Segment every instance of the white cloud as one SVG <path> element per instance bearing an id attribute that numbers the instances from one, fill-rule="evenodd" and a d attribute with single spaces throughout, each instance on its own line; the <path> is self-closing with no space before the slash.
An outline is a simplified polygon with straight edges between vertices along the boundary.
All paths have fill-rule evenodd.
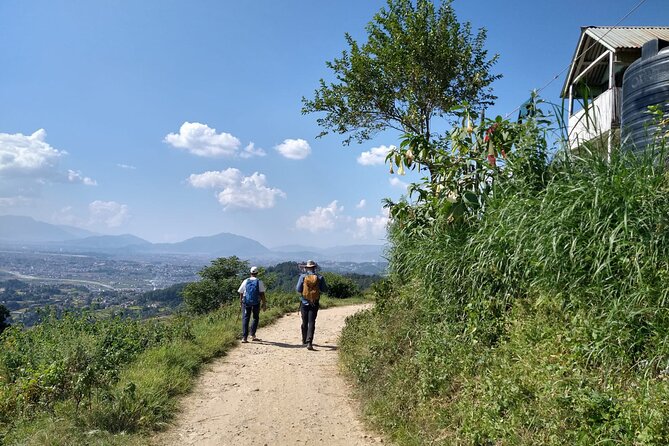
<path id="1" fill-rule="evenodd" d="M 74 226 L 84 226 L 88 225 L 88 222 L 83 220 L 75 215 L 74 211 L 72 206 L 66 206 L 57 211 L 52 214 L 51 221 L 57 224 L 60 224 Z"/>
<path id="2" fill-rule="evenodd" d="M 365 207 L 366 205 L 366 201 L 365 199 L 361 199 L 359 203 L 356 206 L 357 209 L 361 209 Z"/>
<path id="3" fill-rule="evenodd" d="M 298 160 L 306 158 L 311 152 L 311 148 L 309 144 L 306 140 L 302 139 L 286 139 L 280 144 L 274 148 L 282 155 L 287 158 L 292 159 Z"/>
<path id="4" fill-rule="evenodd" d="M 240 154 L 241 159 L 242 158 L 249 158 L 255 156 L 265 156 L 266 152 L 261 148 L 256 148 L 253 142 L 250 142 L 242 151 Z"/>
<path id="5" fill-rule="evenodd" d="M 118 166 L 117 167 L 128 170 L 136 170 L 136 167 L 134 166 L 120 163 L 116 165 Z"/>
<path id="6" fill-rule="evenodd" d="M 44 129 L 39 129 L 31 135 L 0 133 L 0 172 L 4 175 L 20 176 L 42 174 L 42 176 L 48 176 L 55 171 L 60 157 L 68 153 L 64 151 L 60 151 L 55 149 L 45 142 L 46 132 Z"/>
<path id="7" fill-rule="evenodd" d="M 296 222 L 296 228 L 307 230 L 313 233 L 334 229 L 336 221 L 342 218 L 341 214 L 344 210 L 343 206 L 338 206 L 338 201 L 334 200 L 327 207 L 317 207 L 313 210 L 309 211 L 307 215 L 300 216 Z"/>
<path id="8" fill-rule="evenodd" d="M 22 196 L 15 196 L 13 197 L 0 197 L 0 208 L 11 208 L 16 206 L 28 204 L 31 201 L 27 198 Z"/>
<path id="9" fill-rule="evenodd" d="M 88 207 L 90 215 L 90 225 L 98 224 L 102 224 L 110 228 L 121 226 L 129 217 L 128 206 L 114 201 L 103 201 L 97 200 L 90 203 Z"/>
<path id="10" fill-rule="evenodd" d="M 371 150 L 361 153 L 359 157 L 357 158 L 357 162 L 362 165 L 381 165 L 385 164 L 386 157 L 390 151 L 395 149 L 396 147 L 392 145 L 390 146 L 381 145 L 381 146 L 372 148 Z"/>
<path id="11" fill-rule="evenodd" d="M 235 184 L 241 175 L 240 171 L 238 169 L 230 168 L 224 171 L 208 171 L 201 174 L 191 174 L 187 180 L 193 187 L 202 188 L 222 189 Z"/>
<path id="12" fill-rule="evenodd" d="M 394 187 L 402 188 L 406 189 L 408 187 L 408 183 L 406 183 L 400 180 L 400 179 L 396 177 L 393 177 L 389 179 L 389 181 L 390 185 Z"/>
<path id="13" fill-rule="evenodd" d="M 354 237 L 359 238 L 375 238 L 377 239 L 386 237 L 386 229 L 389 219 L 389 213 L 388 209 L 383 209 L 379 215 L 370 217 L 360 217 L 355 220 L 355 226 Z"/>
<path id="14" fill-rule="evenodd" d="M 89 186 L 97 186 L 97 182 L 89 177 L 86 177 L 81 174 L 81 172 L 72 170 L 68 170 L 68 181 L 72 183 L 80 183 Z"/>
<path id="15" fill-rule="evenodd" d="M 44 129 L 40 129 L 29 135 L 0 133 L 0 196 L 4 196 L 3 205 L 8 206 L 12 202 L 16 203 L 19 196 L 38 197 L 43 187 L 56 183 L 74 183 L 88 185 L 96 185 L 95 180 L 85 176 L 81 172 L 69 169 L 63 170 L 60 166 L 61 159 L 69 154 L 65 151 L 56 149 L 46 142 L 47 133 Z"/>
<path id="16" fill-rule="evenodd" d="M 98 229 L 102 226 L 106 228 L 112 228 L 119 227 L 130 218 L 128 206 L 114 201 L 105 201 L 97 200 L 90 203 L 85 210 L 76 209 L 72 206 L 65 206 L 54 212 L 51 216 L 50 221 L 56 224 L 61 224 L 78 227 L 85 227 L 93 230 Z"/>
<path id="17" fill-rule="evenodd" d="M 195 155 L 203 157 L 215 157 L 232 156 L 236 154 L 241 144 L 240 140 L 228 133 L 217 133 L 215 129 L 210 127 L 205 124 L 198 123 L 184 122 L 181 127 L 178 134 L 172 133 L 168 134 L 164 139 L 165 142 L 177 148 L 185 150 Z"/>
<path id="18" fill-rule="evenodd" d="M 218 201 L 226 208 L 265 209 L 275 207 L 277 197 L 285 198 L 286 194 L 279 189 L 268 187 L 265 175 L 255 172 L 250 176 L 244 176 L 238 169 L 230 168 L 223 171 L 208 171 L 201 174 L 191 174 L 187 181 L 194 187 L 221 190 L 217 194 Z"/>

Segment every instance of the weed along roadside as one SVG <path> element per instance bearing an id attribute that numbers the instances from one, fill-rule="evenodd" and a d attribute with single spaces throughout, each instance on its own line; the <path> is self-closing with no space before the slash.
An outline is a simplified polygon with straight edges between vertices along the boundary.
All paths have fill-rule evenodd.
<path id="1" fill-rule="evenodd" d="M 183 316 L 160 322 L 134 321 L 118 318 L 97 321 L 89 314 L 49 318 L 31 330 L 7 329 L 2 337 L 2 376 L 0 380 L 0 435 L 3 444 L 108 444 L 112 445 L 145 444 L 152 433 L 167 426 L 176 413 L 180 396 L 189 392 L 202 365 L 224 354 L 239 341 L 240 325 L 238 304 L 230 304 L 201 316 Z M 267 311 L 262 313 L 259 332 L 285 314 L 297 311 L 297 300 L 294 293 L 273 294 L 269 293 Z M 323 308 L 360 302 L 360 298 L 337 300 L 323 297 Z M 299 327 L 295 327 L 295 334 L 299 337 Z"/>
<path id="2" fill-rule="evenodd" d="M 503 172 L 487 166 L 491 189 L 477 188 L 480 194 L 455 213 L 453 205 L 431 200 L 397 204 L 391 228 L 390 278 L 375 286 L 376 304 L 373 310 L 352 317 L 344 330 L 341 347 L 344 366 L 359 388 L 367 418 L 400 444 L 556 444 L 669 445 L 669 382 L 667 378 L 669 323 L 666 310 L 669 302 L 669 232 L 667 228 L 669 180 L 666 138 L 659 138 L 650 150 L 638 156 L 616 146 L 610 160 L 596 147 L 582 157 L 558 151 L 549 162 L 544 130 L 536 119 L 513 125 L 520 136 L 506 151 L 507 164 Z"/>
<path id="3" fill-rule="evenodd" d="M 663 143 L 658 145 L 654 156 L 638 157 L 618 151 L 611 159 L 567 157 L 537 165 L 542 171 L 497 180 L 492 195 L 485 199 L 485 213 L 478 211 L 456 223 L 436 209 L 434 224 L 411 218 L 423 211 L 411 211 L 396 220 L 391 228 L 391 278 L 376 287 L 376 308 L 352 317 L 343 332 L 341 347 L 343 364 L 361 391 L 367 418 L 401 444 L 600 444 L 669 445 L 669 383 L 667 376 L 669 321 L 667 317 L 669 265 L 669 232 L 667 228 L 669 180 Z"/>
<path id="4" fill-rule="evenodd" d="M 457 176 L 442 199 L 429 195 L 430 185 L 425 183 L 425 200 L 397 203 L 390 209 L 394 218 L 390 227 L 390 279 L 374 286 L 376 306 L 372 310 L 353 316 L 343 331 L 341 347 L 343 363 L 359 389 L 367 419 L 400 444 L 509 444 L 518 445 L 598 444 L 669 445 L 668 317 L 669 235 L 667 228 L 669 177 L 666 127 L 647 152 L 636 154 L 616 146 L 609 160 L 601 147 L 581 147 L 581 157 L 555 148 L 549 159 L 548 114 L 536 112 L 535 118 L 518 123 L 504 122 L 493 129 L 508 127 L 516 137 L 505 149 L 506 164 L 503 170 L 479 160 L 486 187 L 477 187 L 475 197 L 466 197 Z M 454 130 L 457 139 L 464 133 Z"/>

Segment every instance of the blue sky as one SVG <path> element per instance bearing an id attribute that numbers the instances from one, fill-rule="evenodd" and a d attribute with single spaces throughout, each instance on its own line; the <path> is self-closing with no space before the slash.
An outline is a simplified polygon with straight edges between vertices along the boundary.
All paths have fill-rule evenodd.
<path id="1" fill-rule="evenodd" d="M 394 176 L 372 155 L 397 142 L 396 134 L 389 131 L 363 144 L 343 147 L 337 134 L 317 139 L 316 115 L 301 116 L 301 96 L 310 96 L 320 80 L 331 75 L 324 64 L 345 49 L 344 32 L 349 32 L 360 41 L 365 39 L 364 26 L 386 1 L 258 0 L 254 1 L 116 0 L 0 0 L 0 215 L 27 215 L 43 221 L 79 226 L 104 234 L 131 233 L 154 242 L 179 241 L 190 237 L 228 232 L 251 237 L 270 247 L 295 243 L 318 246 L 384 242 L 385 216 L 380 206 L 382 197 L 399 198 L 412 178 Z M 500 56 L 494 71 L 505 76 L 493 85 L 498 101 L 487 115 L 508 114 L 527 98 L 532 89 L 542 87 L 569 64 L 583 25 L 614 25 L 640 0 L 481 1 L 455 0 L 454 6 L 459 19 L 488 30 L 488 51 Z M 669 1 L 647 0 L 622 25 L 669 25 Z M 564 73 L 541 93 L 545 99 L 557 101 Z"/>

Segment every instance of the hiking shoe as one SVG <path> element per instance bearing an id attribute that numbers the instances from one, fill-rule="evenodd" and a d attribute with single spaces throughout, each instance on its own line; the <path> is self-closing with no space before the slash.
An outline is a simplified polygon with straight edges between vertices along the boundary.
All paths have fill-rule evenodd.
<path id="1" fill-rule="evenodd" d="M 248 343 L 248 341 L 245 337 L 243 340 L 242 338 L 242 343 Z"/>
<path id="2" fill-rule="evenodd" d="M 302 341 L 302 345 L 306 345 L 307 343 L 307 342 L 304 338 Z"/>
<path id="3" fill-rule="evenodd" d="M 252 336 L 252 339 L 250 340 L 255 341 L 261 341 L 261 339 L 255 336 Z"/>
<path id="4" fill-rule="evenodd" d="M 314 349 L 312 343 L 308 343 L 307 348 L 307 350 L 314 351 Z"/>

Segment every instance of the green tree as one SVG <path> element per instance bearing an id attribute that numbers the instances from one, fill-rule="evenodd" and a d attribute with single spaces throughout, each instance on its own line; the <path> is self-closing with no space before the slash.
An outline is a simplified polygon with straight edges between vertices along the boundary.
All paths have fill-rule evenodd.
<path id="1" fill-rule="evenodd" d="M 10 312 L 4 305 L 0 305 L 0 332 L 1 334 L 4 330 L 6 328 L 11 324 L 7 323 L 10 316 Z"/>
<path id="2" fill-rule="evenodd" d="M 324 275 L 328 290 L 326 294 L 333 298 L 345 299 L 353 296 L 359 293 L 359 288 L 353 280 L 347 277 L 338 274 L 327 272 Z"/>
<path id="3" fill-rule="evenodd" d="M 274 289 L 286 292 L 294 292 L 297 281 L 300 274 L 300 270 L 296 262 L 292 261 L 293 262 L 283 262 L 276 265 L 268 267 L 267 270 L 268 276 L 273 277 L 274 281 L 264 281 L 268 289 Z"/>
<path id="4" fill-rule="evenodd" d="M 333 131 L 346 136 L 343 143 L 347 145 L 353 140 L 363 142 L 384 129 L 395 129 L 404 133 L 421 136 L 425 141 L 431 141 L 435 135 L 432 122 L 434 118 L 450 115 L 454 107 L 465 102 L 475 111 L 491 104 L 494 99 L 490 84 L 501 76 L 489 73 L 498 56 L 489 57 L 484 47 L 486 31 L 480 28 L 474 36 L 469 22 L 459 23 L 450 0 L 446 0 L 437 9 L 431 1 L 388 0 L 387 8 L 381 9 L 367 26 L 368 41 L 361 46 L 349 34 L 345 35 L 349 49 L 343 51 L 341 57 L 325 64 L 334 72 L 336 82 L 328 84 L 322 79 L 313 99 L 303 98 L 302 114 L 324 112 L 325 116 L 316 120 L 323 130 L 319 137 Z M 425 149 L 420 153 L 409 153 L 409 159 L 423 165 L 432 173 L 431 152 Z"/>
<path id="5" fill-rule="evenodd" d="M 182 292 L 183 297 L 187 307 L 190 312 L 202 314 L 219 308 L 221 304 L 232 301 L 238 296 L 236 292 L 243 276 L 247 274 L 249 270 L 249 263 L 240 259 L 235 256 L 224 258 L 218 258 L 212 261 L 210 266 L 205 267 L 197 273 L 202 277 L 201 281 L 189 283 Z"/>

